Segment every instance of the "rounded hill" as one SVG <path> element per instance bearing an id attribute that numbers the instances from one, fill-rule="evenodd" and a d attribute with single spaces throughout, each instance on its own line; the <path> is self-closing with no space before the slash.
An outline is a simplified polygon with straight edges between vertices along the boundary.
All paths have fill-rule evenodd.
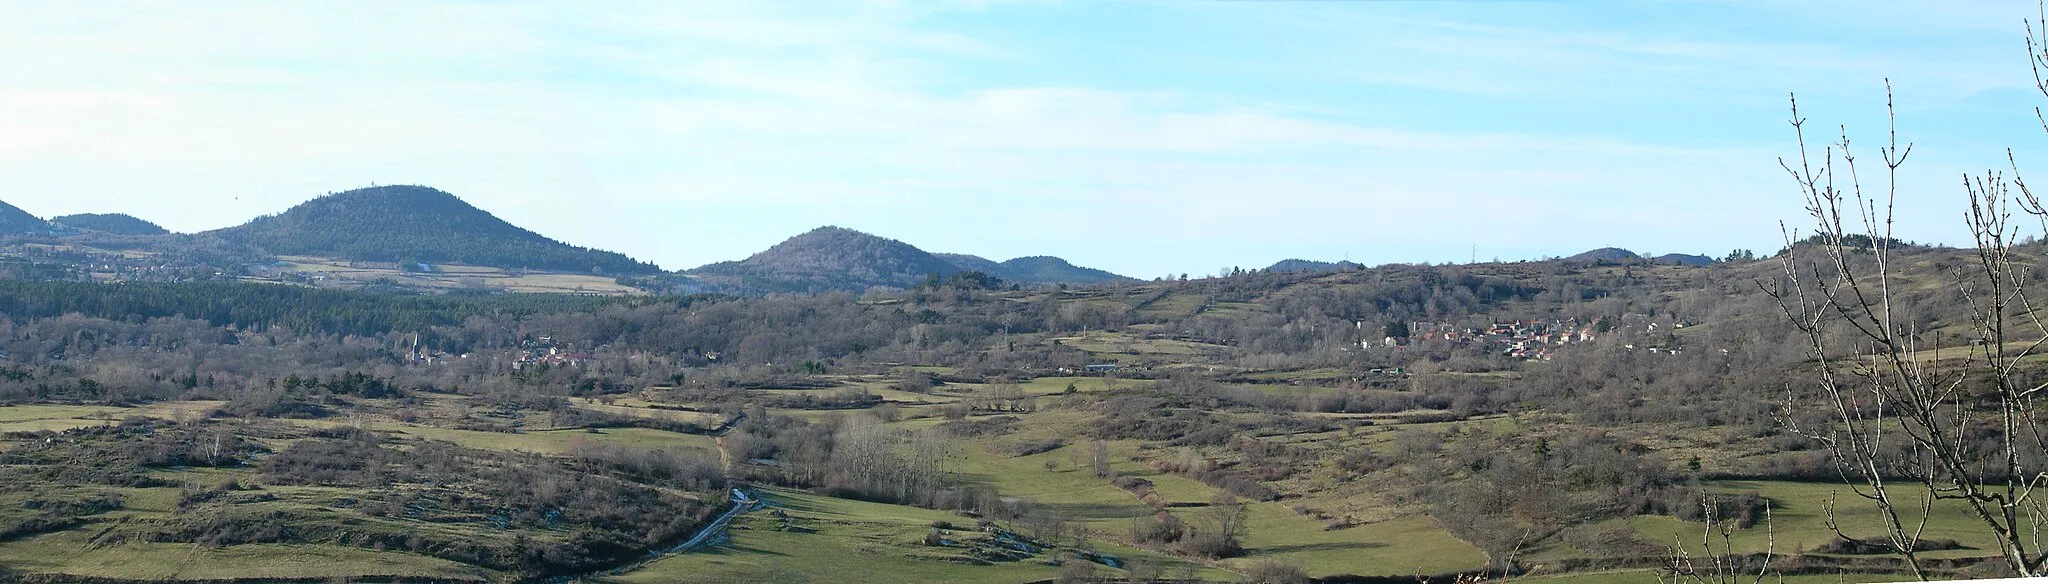
<path id="1" fill-rule="evenodd" d="M 410 185 L 371 187 L 322 196 L 276 215 L 261 217 L 243 225 L 210 232 L 228 240 L 255 245 L 275 254 L 319 256 L 352 260 L 409 263 L 459 263 L 511 269 L 523 268 L 586 273 L 625 274 L 658 273 L 659 267 L 612 252 L 569 245 L 512 225 L 439 189 Z"/>
<path id="2" fill-rule="evenodd" d="M 747 285 L 775 291 L 811 292 L 829 290 L 858 290 L 871 286 L 906 288 L 919 284 L 932 274 L 948 275 L 962 270 L 954 264 L 906 243 L 849 229 L 827 226 L 798 235 L 744 260 L 714 263 L 689 271 L 691 275 L 733 278 Z"/>
<path id="3" fill-rule="evenodd" d="M 106 214 L 99 214 L 88 213 L 53 217 L 49 222 L 69 227 L 122 235 L 164 235 L 170 232 L 157 224 L 128 215 L 118 213 Z"/>
<path id="4" fill-rule="evenodd" d="M 45 232 L 49 230 L 49 224 L 41 219 L 7 203 L 0 201 L 0 234 L 13 234 Z"/>

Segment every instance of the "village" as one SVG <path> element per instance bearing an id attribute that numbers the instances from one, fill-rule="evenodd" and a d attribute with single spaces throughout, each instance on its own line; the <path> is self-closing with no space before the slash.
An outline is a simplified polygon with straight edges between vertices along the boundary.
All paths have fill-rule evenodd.
<path id="1" fill-rule="evenodd" d="M 203 262 L 169 257 L 152 253 L 111 251 L 81 246 L 64 246 L 33 243 L 20 243 L 0 248 L 0 278 L 41 281 L 58 280 L 71 280 L 107 282 L 184 282 L 206 280 L 226 276 L 223 272 Z"/>
<path id="2" fill-rule="evenodd" d="M 597 361 L 597 355 L 586 352 L 575 352 L 572 347 L 567 349 L 557 345 L 551 336 L 542 336 L 523 342 L 512 364 L 514 371 L 536 366 L 583 366 Z"/>
<path id="3" fill-rule="evenodd" d="M 1376 341 L 1370 338 L 1359 341 L 1361 348 L 1370 349 L 1376 344 L 1382 347 L 1398 350 L 1441 344 L 1452 349 L 1480 348 L 1515 359 L 1528 360 L 1550 360 L 1558 349 L 1568 346 L 1589 343 L 1609 332 L 1640 329 L 1647 335 L 1656 335 L 1660 330 L 1671 331 L 1699 325 L 1698 321 L 1690 318 L 1677 318 L 1657 323 L 1649 314 L 1622 315 L 1619 324 L 1604 318 L 1598 322 L 1588 322 L 1578 318 L 1495 321 L 1484 327 L 1462 326 L 1455 323 L 1416 321 L 1385 327 L 1387 335 Z M 1650 353 L 1678 354 L 1681 348 L 1653 344 L 1646 347 Z M 1367 322 L 1357 321 L 1354 325 L 1361 330 L 1367 329 Z M 1622 347 L 1632 351 L 1639 347 L 1630 342 Z"/>

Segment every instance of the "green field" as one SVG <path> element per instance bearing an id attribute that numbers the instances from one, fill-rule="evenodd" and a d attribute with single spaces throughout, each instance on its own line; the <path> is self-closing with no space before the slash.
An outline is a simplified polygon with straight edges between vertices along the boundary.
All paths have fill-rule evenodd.
<path id="1" fill-rule="evenodd" d="M 126 413 L 128 409 L 107 406 L 39 405 L 18 405 L 12 406 L 0 407 L 0 423 L 61 419 L 74 419 L 93 418 L 101 420 L 118 419 L 108 417 Z"/>
<path id="2" fill-rule="evenodd" d="M 1102 357 L 1118 356 L 1186 358 L 1214 354 L 1230 350 L 1227 346 L 1169 339 L 1147 339 L 1121 333 L 1086 332 L 1075 336 L 1052 337 L 1048 342 L 1057 342 L 1064 346 L 1089 352 Z"/>
<path id="3" fill-rule="evenodd" d="M 1771 528 L 1758 527 L 1740 531 L 1731 538 L 1735 549 L 1743 553 L 1764 552 L 1775 534 L 1777 553 L 1803 552 L 1837 538 L 1825 524 L 1826 519 L 1822 509 L 1831 495 L 1837 497 L 1836 517 L 1844 532 L 1863 537 L 1883 536 L 1881 514 L 1865 500 L 1856 498 L 1846 485 L 1773 481 L 1732 481 L 1711 484 L 1714 489 L 1732 492 L 1752 491 L 1760 493 L 1774 501 Z M 1960 504 L 1946 502 L 1935 506 L 1935 513 L 1929 518 L 1925 539 L 1952 539 L 1974 549 L 1924 552 L 1926 558 L 1989 556 L 1996 548 L 1982 524 Z M 1632 520 L 1633 527 L 1651 541 L 1662 543 L 1678 540 L 1696 548 L 1702 534 L 1700 525 L 1682 522 L 1672 518 L 1644 516 Z M 1915 501 L 1909 491 L 1897 491 L 1908 501 Z M 1909 521 L 1918 517 L 1908 515 Z"/>
<path id="4" fill-rule="evenodd" d="M 974 537 L 974 520 L 951 513 L 900 506 L 861 502 L 778 489 L 766 491 L 762 499 L 788 518 L 788 523 L 768 510 L 751 512 L 735 522 L 728 541 L 707 551 L 671 556 L 608 581 L 626 583 L 829 582 L 950 582 L 1010 584 L 1050 579 L 1060 572 L 1051 553 L 1039 553 L 1025 560 L 988 562 L 967 556 L 954 547 L 927 546 L 921 542 L 938 521 L 955 526 L 945 532 L 962 539 Z M 1226 579 L 1230 574 L 1194 566 L 1157 554 L 1106 544 L 1097 550 L 1126 561 L 1136 559 L 1177 570 L 1194 569 L 1205 578 Z M 1122 571 L 1098 565 L 1098 575 L 1117 575 Z"/>
<path id="5" fill-rule="evenodd" d="M 717 582 L 782 578 L 793 581 L 875 581 L 906 577 L 915 581 L 1020 582 L 1051 578 L 1058 573 L 1051 553 L 1031 560 L 988 563 L 921 542 L 936 520 L 971 526 L 973 521 L 952 513 L 844 500 L 791 491 L 771 491 L 770 501 L 808 531 L 783 529 L 784 520 L 763 510 L 736 521 L 730 541 L 709 550 L 666 558 L 614 579 L 620 582 Z M 1278 486 L 1310 493 L 1307 497 L 1251 504 L 1245 555 L 1201 567 L 1218 581 L 1256 561 L 1273 559 L 1304 568 L 1311 575 L 1395 576 L 1463 572 L 1483 567 L 1485 556 L 1426 517 L 1308 475 Z M 137 579 L 180 579 L 240 576 L 310 578 L 383 574 L 469 579 L 489 576 L 472 567 L 416 555 L 319 544 L 206 547 L 135 542 L 103 547 L 86 543 L 92 531 L 70 530 L 0 544 L 0 562 L 26 571 Z M 1005 496 L 1033 502 L 1087 528 L 1096 547 L 1115 555 L 1175 562 L 1154 552 L 1124 548 L 1133 519 L 1151 515 L 1155 508 L 1089 471 L 1087 450 L 1094 416 L 1058 407 L 1024 415 L 1008 434 L 956 440 L 953 468 L 964 482 L 994 487 Z M 711 437 L 640 428 L 531 430 L 513 433 L 463 430 L 373 418 L 362 425 L 411 439 L 444 441 L 479 449 L 561 454 L 581 442 L 714 455 L 719 447 Z M 1847 496 L 1846 488 L 1830 484 L 1769 481 L 1710 482 L 1716 491 L 1760 493 L 1774 501 L 1773 523 L 1735 534 L 1737 552 L 1759 553 L 1773 536 L 1779 555 L 1801 554 L 1833 539 L 1819 510 L 1830 494 Z M 1159 470 L 1144 461 L 1176 457 L 1179 448 L 1134 440 L 1109 441 L 1112 472 L 1146 479 L 1183 520 L 1196 520 L 1218 488 Z M 1267 437 L 1263 440 L 1331 450 L 1387 448 L 1401 433 L 1461 428 L 1514 433 L 1540 427 L 1540 417 L 1490 417 L 1458 422 L 1400 425 L 1384 423 L 1363 429 Z M 220 402 L 169 402 L 141 408 L 50 405 L 0 407 L 0 428 L 108 424 L 131 414 L 183 420 Z M 122 489 L 123 507 L 101 516 L 108 521 L 148 521 L 178 513 L 176 488 Z M 1955 506 L 1941 506 L 1926 536 L 1958 540 L 1975 549 L 1927 553 L 1928 557 L 1979 557 L 1989 546 L 1972 519 Z M 270 507 L 323 516 L 332 502 L 361 493 L 326 487 L 269 487 Z M 1701 528 L 1664 515 L 1617 519 L 1649 543 L 1697 545 Z M 1060 394 L 1070 382 L 1084 394 L 1131 388 L 1147 383 L 1094 377 L 1045 377 L 1022 384 L 1030 394 Z M 657 409 L 637 400 L 620 400 L 616 406 L 582 402 L 579 407 L 626 415 L 636 413 L 709 423 L 710 415 Z M 1876 514 L 1856 499 L 1843 499 L 1837 515 L 1850 532 L 1877 536 Z M 1524 581 L 1630 582 L 1653 576 L 1649 572 L 1621 571 L 1560 577 L 1531 576 Z M 156 473 L 179 484 L 210 484 L 235 475 L 235 471 L 195 469 Z M 904 408 L 905 419 L 892 427 L 924 430 L 946 422 L 925 406 Z M 1526 554 L 1532 566 L 1584 553 L 1554 542 Z M 1361 520 L 1341 530 L 1296 510 L 1307 506 Z M 1012 457 L 1009 449 L 1056 439 L 1065 445 L 1044 452 Z M 444 537 L 468 537 L 473 526 L 421 526 Z M 437 397 L 428 410 L 450 412 L 466 400 Z M 863 415 L 858 412 L 790 410 L 810 418 Z M 1704 443 L 1657 443 L 1678 453 L 1706 447 Z M 328 428 L 349 422 L 313 419 L 293 423 Z M 1808 575 L 1787 581 L 1819 583 L 1839 578 Z M 1886 577 L 1854 576 L 1847 581 L 1881 581 Z M 1329 373 L 1311 370 L 1293 375 L 1314 378 Z"/>
<path id="6" fill-rule="evenodd" d="M 1389 576 L 1450 573 L 1479 569 L 1485 565 L 1485 557 L 1479 550 L 1453 536 L 1427 517 L 1413 516 L 1338 530 L 1324 530 L 1324 524 L 1295 514 L 1279 503 L 1253 504 L 1249 533 L 1245 544 L 1250 557 L 1230 561 L 1232 566 L 1240 566 L 1259 558 L 1272 557 L 1303 567 L 1313 576 L 1323 576 L 1347 574 Z"/>
<path id="7" fill-rule="evenodd" d="M 370 423 L 368 428 L 390 431 L 421 439 L 444 441 L 471 448 L 555 454 L 565 452 L 578 442 L 680 451 L 710 452 L 716 449 L 713 439 L 705 436 L 642 428 L 570 429 L 533 431 L 514 433 L 476 431 L 391 423 Z"/>
<path id="8" fill-rule="evenodd" d="M 1073 385 L 1078 393 L 1090 393 L 1108 391 L 1112 389 L 1128 389 L 1146 386 L 1156 382 L 1148 379 L 1120 379 L 1108 377 L 1055 377 L 1035 377 L 1019 384 L 1025 393 L 1032 395 L 1049 395 L 1063 393 L 1068 385 Z"/>
<path id="9" fill-rule="evenodd" d="M 1656 584 L 1660 582 L 1657 572 L 1649 570 L 1634 571 L 1593 572 L 1562 575 L 1520 577 L 1506 580 L 1512 582 L 1572 584 Z M 1911 581 L 1910 577 L 1895 575 L 1851 574 L 1805 574 L 1782 577 L 1768 577 L 1763 581 L 1767 584 L 1851 584 Z M 1747 577 L 1741 582 L 1751 582 Z"/>
<path id="10" fill-rule="evenodd" d="M 1253 504 L 1247 548 L 1251 557 L 1225 563 L 1237 567 L 1253 559 L 1272 558 L 1302 566 L 1313 575 L 1401 575 L 1446 573 L 1475 569 L 1485 564 L 1478 550 L 1450 535 L 1426 517 L 1407 517 L 1326 532 L 1324 523 L 1296 514 L 1280 502 Z M 1154 510 L 1131 493 L 1093 476 L 1087 466 L 1086 443 L 1074 443 L 1052 451 L 1008 458 L 971 445 L 962 449 L 960 469 L 967 481 L 995 486 L 1006 495 L 1033 500 L 1115 539 L 1125 540 L 1133 518 L 1149 516 Z M 1219 490 L 1181 476 L 1163 473 L 1131 458 L 1147 446 L 1141 441 L 1111 441 L 1112 472 L 1152 480 L 1155 489 L 1172 504 L 1205 504 Z M 1080 435 L 1085 420 L 1057 412 L 1034 414 L 1032 427 L 998 440 L 1030 442 L 1053 437 Z M 1200 508 L 1183 508 L 1175 511 L 1191 518 Z"/>
<path id="11" fill-rule="evenodd" d="M 618 284 L 614 278 L 587 274 L 535 271 L 516 273 L 497 268 L 456 264 L 435 264 L 435 272 L 416 272 L 384 268 L 352 267 L 346 260 L 301 256 L 284 256 L 280 271 L 321 278 L 315 282 L 320 285 L 357 285 L 385 279 L 410 287 L 430 290 L 497 289 L 517 293 L 557 293 L 623 295 L 644 294 L 642 290 Z"/>
<path id="12" fill-rule="evenodd" d="M 259 544 L 211 548 L 190 544 L 130 543 L 114 546 L 93 546 L 89 533 L 68 531 L 0 544 L 0 564 L 25 574 L 53 574 L 133 580 L 304 578 L 335 578 L 379 575 L 441 578 L 472 581 L 486 580 L 488 575 L 462 564 L 411 554 L 322 545 L 281 545 Z"/>
<path id="13" fill-rule="evenodd" d="M 617 400 L 609 405 L 586 399 L 579 399 L 573 401 L 573 407 L 580 409 L 619 416 L 689 423 L 709 428 L 717 426 L 720 422 L 720 417 L 715 414 L 701 412 L 651 408 L 644 402 L 637 400 Z"/>

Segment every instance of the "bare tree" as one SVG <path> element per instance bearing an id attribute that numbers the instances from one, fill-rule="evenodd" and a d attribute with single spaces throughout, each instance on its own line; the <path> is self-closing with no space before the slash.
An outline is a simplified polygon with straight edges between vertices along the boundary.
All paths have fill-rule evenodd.
<path id="1" fill-rule="evenodd" d="M 1660 584 L 1762 584 L 1773 574 L 1770 565 L 1775 548 L 1775 529 L 1769 518 L 1769 508 L 1765 507 L 1765 524 L 1770 539 L 1752 573 L 1750 560 L 1735 551 L 1732 537 L 1737 525 L 1720 516 L 1720 506 L 1716 496 L 1704 492 L 1701 500 L 1704 516 L 1704 527 L 1699 547 L 1704 557 L 1695 557 L 1690 548 L 1681 541 L 1675 543 L 1672 552 L 1658 578 Z M 1779 573 L 1778 580 L 1783 582 L 1783 576 Z"/>
<path id="2" fill-rule="evenodd" d="M 1107 441 L 1098 439 L 1092 442 L 1090 446 L 1090 464 L 1095 478 L 1108 478 L 1111 473 L 1111 463 L 1108 445 Z"/>
<path id="3" fill-rule="evenodd" d="M 1181 543 L 1182 550 L 1214 558 L 1233 557 L 1243 553 L 1242 543 L 1248 532 L 1249 508 L 1244 502 L 1228 492 L 1219 492 L 1212 498 L 1202 514 L 1203 520 L 1198 528 Z"/>
<path id="4" fill-rule="evenodd" d="M 1961 177 L 1969 206 L 1964 217 L 1976 244 L 1969 263 L 1950 270 L 1946 292 L 1967 302 L 1968 322 L 1930 331 L 1910 298 L 1911 283 L 1901 276 L 1901 246 L 1893 238 L 1894 208 L 1899 192 L 1899 172 L 1913 148 L 1898 142 L 1889 82 L 1886 108 L 1894 119 L 1887 144 L 1878 149 L 1885 179 L 1873 188 L 1864 185 L 1846 128 L 1835 143 L 1813 153 L 1794 99 L 1791 122 L 1801 150 L 1796 161 L 1780 161 L 1801 189 L 1815 232 L 1803 242 L 1788 227 L 1781 283 L 1767 287 L 1805 338 L 1818 381 L 1812 387 L 1788 388 L 1783 419 L 1792 430 L 1824 445 L 1846 484 L 1879 514 L 1883 541 L 1921 580 L 1930 576 L 1920 557 L 1922 536 L 1937 505 L 1957 505 L 1988 530 L 2009 570 L 2024 576 L 2048 575 L 2048 557 L 2040 542 L 2048 514 L 2034 490 L 2047 483 L 2048 439 L 2036 401 L 2048 385 L 2034 380 L 2021 364 L 2048 344 L 2048 329 L 2037 310 L 2029 285 L 2038 281 L 2031 267 L 2038 257 L 2023 257 L 2014 210 L 2048 225 L 2048 210 L 2021 179 L 2016 159 L 2009 150 L 2006 170 Z M 2048 41 L 2048 9 L 2042 20 L 2028 22 L 2028 49 L 2040 91 L 2048 97 Z M 1938 333 L 1966 331 L 1970 339 L 1943 347 Z M 1842 538 L 1855 540 L 1834 521 L 1833 500 L 1826 504 L 1829 525 Z M 1805 418 L 1817 409 L 1819 420 Z"/>

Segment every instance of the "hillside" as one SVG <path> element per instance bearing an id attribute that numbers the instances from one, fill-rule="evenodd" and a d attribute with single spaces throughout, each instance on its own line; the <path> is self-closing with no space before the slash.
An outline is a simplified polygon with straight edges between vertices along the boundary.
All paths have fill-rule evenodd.
<path id="1" fill-rule="evenodd" d="M 1002 263 L 1003 271 L 998 275 L 1008 280 L 1032 283 L 1074 283 L 1091 284 L 1130 279 L 1106 271 L 1076 266 L 1060 258 L 1048 256 L 1030 256 L 1011 259 Z"/>
<path id="2" fill-rule="evenodd" d="M 49 226 L 46 222 L 18 208 L 4 202 L 0 202 L 0 234 L 13 234 L 39 232 L 48 230 Z"/>
<path id="3" fill-rule="evenodd" d="M 1076 266 L 1061 258 L 1049 256 L 1029 256 L 998 262 L 977 256 L 964 254 L 935 253 L 935 256 L 947 261 L 963 271 L 978 271 L 992 275 L 1008 282 L 1031 284 L 1091 284 L 1130 279 L 1107 271 Z"/>
<path id="4" fill-rule="evenodd" d="M 1273 272 L 1308 272 L 1337 271 L 1362 268 L 1362 265 L 1348 261 L 1328 262 L 1289 258 L 1275 263 L 1266 269 Z"/>
<path id="5" fill-rule="evenodd" d="M 170 232 L 154 223 L 125 214 L 116 213 L 108 214 L 95 214 L 87 213 L 62 216 L 51 218 L 50 223 L 71 227 L 121 235 L 162 235 Z"/>
<path id="6" fill-rule="evenodd" d="M 1592 250 L 1564 258 L 1567 261 L 1591 262 L 1614 261 L 1623 261 L 1637 259 L 1641 259 L 1640 255 L 1625 249 L 1609 247 Z"/>
<path id="7" fill-rule="evenodd" d="M 1724 496 L 1735 551 L 1775 553 L 1829 577 L 1787 582 L 1884 581 L 1901 569 L 1835 541 L 1879 532 L 1867 504 L 1822 511 L 1843 492 L 1814 446 L 1786 438 L 1767 400 L 1807 386 L 1814 370 L 1776 302 L 1757 282 L 1783 269 L 1774 261 L 1719 262 L 1705 267 L 1551 261 L 1448 265 L 1395 264 L 1337 272 L 1234 271 L 1230 276 L 1091 287 L 746 298 L 599 298 L 504 294 L 415 295 L 231 282 L 144 285 L 0 280 L 0 344 L 14 353 L 0 370 L 0 523 L 36 535 L 0 539 L 0 564 L 36 581 L 286 580 L 541 581 L 603 572 L 616 582 L 942 582 L 1149 581 L 1244 581 L 1276 564 L 1324 582 L 1439 582 L 1498 564 L 1529 569 L 1531 582 L 1652 582 L 1673 538 L 1701 532 L 1705 495 Z M 1938 290 L 1967 250 L 1914 248 L 1895 255 L 1901 302 L 1940 339 L 1966 334 L 1971 308 Z M 1929 536 L 1957 542 L 1938 576 L 1967 576 L 1995 542 L 1961 506 L 1942 504 L 1930 521 Z M 828 263 L 839 248 L 901 252 L 901 242 L 828 228 L 770 250 Z M 1204 540 L 1202 524 L 1245 526 Z"/>
<path id="8" fill-rule="evenodd" d="M 1002 263 L 971 254 L 933 253 L 934 256 L 946 261 L 963 271 L 977 271 L 1009 279 L 1000 273 L 1005 269 Z"/>
<path id="9" fill-rule="evenodd" d="M 1702 266 L 1714 263 L 1716 261 L 1711 257 L 1701 255 L 1672 253 L 1656 256 L 1653 260 L 1659 263 L 1692 266 Z"/>
<path id="10" fill-rule="evenodd" d="M 1011 283 L 1032 284 L 1070 283 L 1083 284 L 1101 283 L 1126 278 L 1101 270 L 1078 267 L 1062 259 L 1048 256 L 1021 257 L 999 263 L 976 255 L 931 253 L 906 243 L 845 228 L 827 226 L 803 233 L 744 260 L 713 263 L 683 273 L 719 288 L 761 292 L 786 292 L 863 291 L 871 287 L 909 288 L 923 283 L 932 274 L 946 275 L 975 270 Z"/>
<path id="11" fill-rule="evenodd" d="M 281 214 L 257 218 L 244 225 L 208 232 L 227 240 L 255 245 L 279 255 L 314 256 L 366 261 L 410 263 L 459 263 L 501 268 L 524 268 L 586 273 L 623 274 L 647 274 L 659 272 L 659 267 L 615 253 L 565 244 L 508 223 L 445 192 L 424 186 L 383 186 L 326 195 L 294 207 Z"/>
<path id="12" fill-rule="evenodd" d="M 774 292 L 819 292 L 835 290 L 858 291 L 874 286 L 905 288 L 920 284 L 931 274 L 949 274 L 963 271 L 952 263 L 903 242 L 828 225 L 791 238 L 744 260 L 714 263 L 691 270 L 687 274 L 720 283 Z"/>

